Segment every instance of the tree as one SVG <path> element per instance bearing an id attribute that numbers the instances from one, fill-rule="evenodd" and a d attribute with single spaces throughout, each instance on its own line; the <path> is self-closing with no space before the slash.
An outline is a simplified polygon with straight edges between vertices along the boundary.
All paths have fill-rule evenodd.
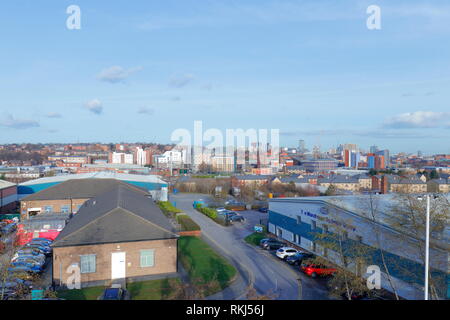
<path id="1" fill-rule="evenodd" d="M 337 190 L 335 186 L 332 184 L 331 183 L 325 192 L 325 195 L 328 196 L 332 196 L 336 194 L 336 190 Z"/>
<path id="2" fill-rule="evenodd" d="M 425 265 L 425 248 L 426 202 L 424 198 L 419 198 L 415 195 L 409 194 L 398 194 L 390 209 L 392 213 L 389 219 L 389 223 L 396 229 L 400 231 L 398 240 L 408 244 L 417 258 Z M 448 200 L 444 197 L 439 197 L 430 202 L 430 232 L 431 236 L 430 243 L 430 252 L 433 250 L 445 252 L 450 249 L 442 245 L 435 237 L 443 234 L 450 221 L 450 205 Z M 430 271 L 429 278 L 430 299 L 438 299 L 445 293 L 440 293 L 437 284 L 441 281 L 446 281 Z M 430 253 L 430 267 L 447 270 L 448 261 L 435 261 Z M 403 272 L 408 273 L 412 272 L 408 268 L 404 268 Z"/>
<path id="3" fill-rule="evenodd" d="M 440 176 L 439 175 L 437 171 L 435 170 L 437 169 L 433 169 L 430 173 L 429 176 L 429 180 L 438 179 L 439 179 Z"/>
<path id="4" fill-rule="evenodd" d="M 363 266 L 371 264 L 369 247 L 357 241 L 349 241 L 349 233 L 352 229 L 352 223 L 339 214 L 338 207 L 330 207 L 329 219 L 332 223 L 324 225 L 322 232 L 314 232 L 314 242 L 316 246 L 315 251 L 320 253 L 323 257 L 317 256 L 309 261 L 315 264 L 329 266 L 331 262 L 338 266 L 332 280 L 329 282 L 331 294 L 338 297 L 344 297 L 350 301 L 356 296 L 370 295 L 371 291 L 364 282 L 362 275 L 362 270 Z"/>
<path id="5" fill-rule="evenodd" d="M 399 300 L 399 298 L 396 287 L 392 278 L 390 270 L 388 266 L 383 248 L 382 242 L 382 238 L 381 229 L 379 223 L 379 214 L 380 212 L 378 206 L 378 202 L 374 197 L 373 193 L 369 193 L 367 200 L 362 203 L 363 213 L 366 217 L 372 221 L 373 225 L 372 231 L 374 231 L 376 242 L 375 240 L 376 248 L 378 249 L 386 276 L 390 286 L 397 300 Z M 366 204 L 368 207 L 364 208 Z"/>

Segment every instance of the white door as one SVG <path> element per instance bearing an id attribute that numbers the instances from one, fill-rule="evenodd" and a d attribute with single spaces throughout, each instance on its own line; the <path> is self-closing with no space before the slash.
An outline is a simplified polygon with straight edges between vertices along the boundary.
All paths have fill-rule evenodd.
<path id="1" fill-rule="evenodd" d="M 112 252 L 111 263 L 111 271 L 112 271 L 111 275 L 111 279 L 120 279 L 125 278 L 126 272 L 125 256 L 125 252 L 114 252 L 113 254 Z"/>

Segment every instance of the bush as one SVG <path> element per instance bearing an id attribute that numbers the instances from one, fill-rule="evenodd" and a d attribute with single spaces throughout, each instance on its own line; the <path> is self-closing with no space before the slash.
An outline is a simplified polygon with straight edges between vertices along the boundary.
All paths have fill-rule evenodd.
<path id="1" fill-rule="evenodd" d="M 166 216 L 172 216 L 173 214 L 180 213 L 183 211 L 179 209 L 174 206 L 168 201 L 158 201 L 157 203 L 159 207 Z"/>
<path id="2" fill-rule="evenodd" d="M 198 211 L 205 215 L 214 220 L 216 219 L 218 215 L 216 210 L 211 208 L 205 208 L 199 207 L 201 208 L 197 208 Z"/>
<path id="3" fill-rule="evenodd" d="M 177 222 L 181 225 L 182 231 L 196 231 L 201 229 L 199 225 L 192 220 L 189 216 L 183 214 L 181 215 L 177 215 L 176 220 L 177 218 Z"/>

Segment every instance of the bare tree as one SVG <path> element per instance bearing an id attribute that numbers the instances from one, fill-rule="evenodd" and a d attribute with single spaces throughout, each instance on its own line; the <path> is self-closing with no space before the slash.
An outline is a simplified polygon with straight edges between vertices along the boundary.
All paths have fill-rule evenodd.
<path id="1" fill-rule="evenodd" d="M 398 194 L 390 209 L 392 213 L 389 219 L 392 226 L 401 232 L 399 234 L 403 241 L 409 245 L 420 260 L 422 264 L 425 264 L 425 245 L 426 205 L 426 201 L 424 201 L 413 194 Z M 445 241 L 438 240 L 446 237 L 445 231 L 450 221 L 450 208 L 448 200 L 442 196 L 431 201 L 430 212 L 430 232 L 431 236 L 430 243 L 430 250 L 446 252 L 450 251 L 450 246 L 444 244 Z M 441 280 L 430 272 L 429 277 L 430 298 L 435 299 L 439 299 L 440 295 L 436 284 Z M 446 269 L 448 261 L 437 261 L 435 260 L 433 264 L 434 268 Z M 410 270 L 404 270 L 405 273 Z"/>
<path id="2" fill-rule="evenodd" d="M 379 204 L 374 197 L 372 193 L 369 193 L 367 200 L 362 203 L 363 210 L 363 214 L 372 221 L 372 225 L 375 236 L 376 248 L 378 249 L 386 276 L 390 286 L 395 296 L 396 300 L 400 299 L 398 295 L 397 290 L 392 278 L 386 259 L 381 239 L 381 235 L 382 231 L 379 222 L 379 211 L 380 209 L 378 205 Z"/>

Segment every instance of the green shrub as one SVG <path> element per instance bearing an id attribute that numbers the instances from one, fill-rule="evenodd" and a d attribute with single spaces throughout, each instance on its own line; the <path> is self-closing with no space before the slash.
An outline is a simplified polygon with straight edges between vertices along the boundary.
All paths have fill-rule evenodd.
<path id="1" fill-rule="evenodd" d="M 172 216 L 173 214 L 180 213 L 183 211 L 179 209 L 174 206 L 168 201 L 158 201 L 157 203 L 159 207 L 166 216 Z"/>
<path id="2" fill-rule="evenodd" d="M 217 217 L 217 211 L 215 209 L 209 208 L 198 208 L 198 212 L 199 211 L 205 215 L 212 219 L 216 219 Z"/>
<path id="3" fill-rule="evenodd" d="M 177 221 L 181 226 L 182 227 L 182 231 L 196 231 L 201 229 L 199 225 L 192 220 L 189 216 L 182 214 L 184 215 L 177 215 L 176 220 L 177 218 Z"/>

